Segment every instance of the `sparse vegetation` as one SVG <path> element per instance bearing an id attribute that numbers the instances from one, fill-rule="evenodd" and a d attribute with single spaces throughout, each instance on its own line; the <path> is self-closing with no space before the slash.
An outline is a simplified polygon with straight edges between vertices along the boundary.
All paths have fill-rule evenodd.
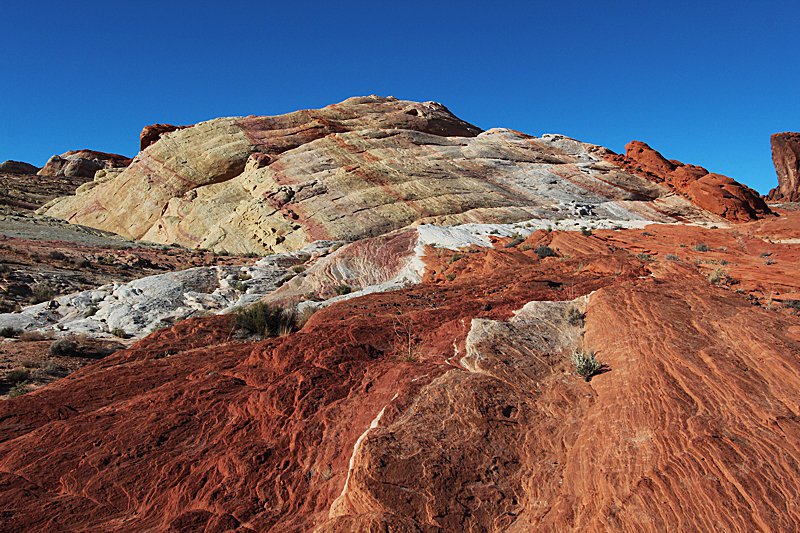
<path id="1" fill-rule="evenodd" d="M 453 255 L 449 261 L 449 264 L 452 264 L 457 261 L 461 259 L 463 256 L 457 252 L 453 254 Z"/>
<path id="2" fill-rule="evenodd" d="M 94 315 L 95 315 L 98 310 L 97 306 L 91 305 L 86 310 L 83 315 L 83 318 L 88 318 Z"/>
<path id="3" fill-rule="evenodd" d="M 534 250 L 538 257 L 541 259 L 552 256 L 556 256 L 556 251 L 551 248 L 545 245 L 538 245 Z"/>
<path id="4" fill-rule="evenodd" d="M 648 262 L 655 261 L 655 258 L 652 257 L 651 254 L 647 253 L 640 253 L 636 255 L 639 260 Z"/>
<path id="5" fill-rule="evenodd" d="M 298 274 L 303 272 L 306 270 L 306 266 L 304 265 L 294 265 L 291 270 L 296 273 Z"/>
<path id="6" fill-rule="evenodd" d="M 49 350 L 51 355 L 57 357 L 69 357 L 77 355 L 78 344 L 70 339 L 58 339 L 51 344 Z"/>
<path id="7" fill-rule="evenodd" d="M 51 300 L 55 295 L 55 294 L 49 286 L 44 283 L 37 283 L 32 289 L 33 297 L 32 295 L 32 300 L 34 304 L 40 303 Z"/>
<path id="8" fill-rule="evenodd" d="M 118 327 L 113 329 L 109 332 L 114 336 L 120 338 L 127 338 L 127 334 L 123 328 Z"/>
<path id="9" fill-rule="evenodd" d="M 695 251 L 704 252 L 710 251 L 709 250 L 708 244 L 704 243 L 700 242 L 700 243 L 695 244 L 693 248 Z"/>
<path id="10" fill-rule="evenodd" d="M 679 261 L 680 259 L 678 255 L 672 254 L 666 254 L 665 257 L 666 260 L 671 261 Z"/>
<path id="11" fill-rule="evenodd" d="M 19 334 L 19 340 L 26 342 L 39 341 L 46 340 L 46 336 L 40 332 L 36 331 L 27 331 Z"/>
<path id="12" fill-rule="evenodd" d="M 526 239 L 522 236 L 515 232 L 512 236 L 511 241 L 505 245 L 506 248 L 515 247 L 521 243 Z"/>
<path id="13" fill-rule="evenodd" d="M 446 274 L 446 278 L 448 281 L 452 281 L 455 279 L 456 275 L 455 271 L 450 273 Z"/>
<path id="14" fill-rule="evenodd" d="M 596 358 L 594 352 L 575 351 L 571 358 L 576 374 L 584 378 L 586 382 L 590 381 L 593 376 L 599 373 L 603 365 Z"/>
<path id="15" fill-rule="evenodd" d="M 15 384 L 29 380 L 30 375 L 30 371 L 27 369 L 16 369 L 9 372 L 6 376 L 6 380 L 10 383 Z"/>
<path id="16" fill-rule="evenodd" d="M 14 385 L 9 392 L 8 397 L 12 398 L 23 395 L 28 392 L 27 387 L 28 383 L 27 379 L 23 381 L 19 382 Z"/>
<path id="17" fill-rule="evenodd" d="M 728 279 L 727 272 L 722 266 L 717 266 L 709 275 L 709 281 L 713 284 L 720 283 Z"/>
<path id="18" fill-rule="evenodd" d="M 9 338 L 17 337 L 21 332 L 11 326 L 7 326 L 0 329 L 0 337 Z"/>
<path id="19" fill-rule="evenodd" d="M 258 302 L 248 307 L 238 308 L 234 311 L 234 328 L 243 329 L 249 332 L 267 337 L 274 337 L 291 333 L 297 328 L 298 320 L 298 315 L 295 307 L 285 308 L 279 305 L 273 305 L 263 302 Z"/>
<path id="20" fill-rule="evenodd" d="M 335 287 L 335 291 L 337 295 L 343 295 L 348 294 L 352 292 L 352 288 L 350 286 L 343 284 L 342 284 Z"/>
<path id="21" fill-rule="evenodd" d="M 569 324 L 573 326 L 580 327 L 584 326 L 585 313 L 583 313 L 575 306 L 571 306 L 566 309 L 566 318 Z"/>

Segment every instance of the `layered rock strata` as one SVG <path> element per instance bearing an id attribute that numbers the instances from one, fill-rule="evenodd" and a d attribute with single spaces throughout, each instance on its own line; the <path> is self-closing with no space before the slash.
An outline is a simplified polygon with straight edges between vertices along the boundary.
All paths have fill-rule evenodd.
<path id="1" fill-rule="evenodd" d="M 775 167 L 779 183 L 777 187 L 771 190 L 767 197 L 771 201 L 795 202 L 800 201 L 800 133 L 794 132 L 774 133 L 771 138 L 772 159 Z"/>
<path id="2" fill-rule="evenodd" d="M 98 170 L 118 168 L 125 168 L 131 163 L 131 159 L 123 155 L 100 152 L 92 150 L 76 150 L 52 156 L 45 165 L 37 173 L 42 176 L 65 176 L 70 177 L 93 178 Z"/>
<path id="3" fill-rule="evenodd" d="M 625 169 L 647 178 L 681 194 L 701 208 L 733 222 L 751 221 L 772 213 L 770 209 L 756 191 L 728 177 L 710 172 L 703 167 L 682 163 L 676 160 L 668 160 L 645 143 L 640 141 L 632 141 L 626 145 L 626 155 L 608 154 L 606 159 Z"/>
<path id="4" fill-rule="evenodd" d="M 301 111 L 280 116 L 218 119 L 173 132 L 140 153 L 126 171 L 46 207 L 48 215 L 150 241 L 219 250 L 268 253 L 296 250 L 315 240 L 352 240 L 379 235 L 415 223 L 512 222 L 534 218 L 558 219 L 581 216 L 627 220 L 673 221 L 677 219 L 722 221 L 671 191 L 605 161 L 606 149 L 554 134 L 536 138 L 512 130 L 496 129 L 485 132 L 457 118 L 440 104 L 402 101 L 391 98 L 358 97 L 318 110 Z"/>

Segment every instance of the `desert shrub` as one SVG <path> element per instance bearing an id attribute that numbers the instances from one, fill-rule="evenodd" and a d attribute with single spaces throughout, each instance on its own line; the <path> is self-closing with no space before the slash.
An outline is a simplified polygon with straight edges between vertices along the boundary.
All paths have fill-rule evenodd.
<path id="1" fill-rule="evenodd" d="M 665 259 L 669 261 L 679 261 L 679 256 L 674 254 L 666 254 Z"/>
<path id="2" fill-rule="evenodd" d="M 127 334 L 123 328 L 118 327 L 113 329 L 109 332 L 114 336 L 120 338 L 127 338 Z"/>
<path id="3" fill-rule="evenodd" d="M 513 247 L 517 246 L 525 240 L 525 237 L 522 236 L 516 233 L 513 233 L 511 241 L 505 245 L 506 248 Z"/>
<path id="4" fill-rule="evenodd" d="M 585 317 L 585 313 L 582 313 L 576 306 L 571 306 L 567 308 L 565 313 L 568 323 L 573 326 L 583 326 Z"/>
<path id="5" fill-rule="evenodd" d="M 298 274 L 303 272 L 306 270 L 306 266 L 304 265 L 296 265 L 292 267 L 292 271 Z"/>
<path id="6" fill-rule="evenodd" d="M 534 250 L 538 257 L 542 259 L 546 257 L 555 256 L 556 254 L 555 250 L 545 245 L 538 245 Z"/>
<path id="7" fill-rule="evenodd" d="M 10 338 L 17 337 L 21 332 L 11 326 L 4 326 L 0 331 L 0 337 Z"/>
<path id="8" fill-rule="evenodd" d="M 456 252 L 453 255 L 449 261 L 449 264 L 453 264 L 455 262 L 459 260 L 463 257 L 462 255 Z"/>
<path id="9" fill-rule="evenodd" d="M 709 250 L 709 248 L 707 244 L 701 242 L 696 244 L 695 244 L 693 248 L 695 251 L 704 252 L 710 251 Z"/>
<path id="10" fill-rule="evenodd" d="M 43 283 L 37 283 L 32 289 L 33 297 L 32 295 L 33 303 L 39 303 L 51 300 L 55 294 L 49 286 Z"/>
<path id="11" fill-rule="evenodd" d="M 582 235 L 585 236 L 591 236 L 592 234 L 592 230 L 588 228 L 583 228 L 581 231 Z"/>
<path id="12" fill-rule="evenodd" d="M 243 329 L 249 332 L 269 337 L 273 337 L 291 332 L 295 329 L 297 322 L 297 315 L 296 308 L 285 308 L 279 305 L 272 305 L 262 302 L 258 302 L 248 307 L 238 308 L 234 311 L 234 328 Z"/>
<path id="13" fill-rule="evenodd" d="M 9 372 L 6 376 L 6 380 L 10 383 L 14 384 L 28 380 L 30 376 L 30 371 L 27 369 L 16 369 Z"/>
<path id="14" fill-rule="evenodd" d="M 95 315 L 98 310 L 97 306 L 91 305 L 93 306 L 89 306 L 83 314 L 83 318 L 88 318 L 94 315 Z"/>
<path id="15" fill-rule="evenodd" d="M 58 339 L 51 344 L 49 349 L 51 356 L 62 357 L 70 357 L 76 355 L 78 346 L 76 342 L 66 339 Z"/>
<path id="16" fill-rule="evenodd" d="M 38 368 L 40 364 L 35 361 L 31 360 L 22 360 L 21 363 L 23 367 L 29 369 L 34 368 Z"/>
<path id="17" fill-rule="evenodd" d="M 652 254 L 644 253 L 640 253 L 636 255 L 639 260 L 650 262 L 651 261 L 655 261 L 655 259 L 650 255 Z"/>
<path id="18" fill-rule="evenodd" d="M 239 272 L 237 275 L 237 279 L 241 281 L 246 281 L 252 279 L 252 277 L 249 273 L 243 272 Z"/>
<path id="19" fill-rule="evenodd" d="M 727 279 L 727 272 L 722 266 L 717 266 L 709 275 L 709 281 L 713 284 L 719 283 L 726 279 Z"/>
<path id="20" fill-rule="evenodd" d="M 60 260 L 62 261 L 67 259 L 67 256 L 63 253 L 59 251 L 55 250 L 50 252 L 49 251 L 48 257 L 51 259 L 56 260 Z"/>
<path id="21" fill-rule="evenodd" d="M 519 248 L 523 251 L 527 251 L 531 249 L 533 247 L 529 244 L 524 244 Z"/>
<path id="22" fill-rule="evenodd" d="M 234 288 L 237 291 L 242 292 L 246 292 L 247 288 L 247 285 L 243 281 L 239 281 L 235 283 Z"/>
<path id="23" fill-rule="evenodd" d="M 38 331 L 27 331 L 19 334 L 19 340 L 27 342 L 38 341 L 46 340 L 46 336 Z"/>
<path id="24" fill-rule="evenodd" d="M 337 295 L 343 295 L 348 294 L 352 292 L 352 288 L 350 286 L 342 284 L 335 287 L 335 291 Z"/>
<path id="25" fill-rule="evenodd" d="M 596 358 L 594 352 L 577 351 L 573 353 L 571 360 L 577 374 L 585 379 L 586 382 L 590 381 L 593 376 L 599 373 L 603 365 Z"/>
<path id="26" fill-rule="evenodd" d="M 446 278 L 448 281 L 452 281 L 455 279 L 456 275 L 455 271 L 451 273 L 447 273 Z"/>
<path id="27" fill-rule="evenodd" d="M 11 389 L 8 394 L 9 398 L 13 398 L 24 394 L 28 392 L 27 387 L 28 381 L 24 380 L 15 384 Z"/>

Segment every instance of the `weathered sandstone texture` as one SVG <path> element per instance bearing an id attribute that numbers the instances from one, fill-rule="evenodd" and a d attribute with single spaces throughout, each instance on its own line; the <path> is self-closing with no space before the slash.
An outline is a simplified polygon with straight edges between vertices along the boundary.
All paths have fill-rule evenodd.
<path id="1" fill-rule="evenodd" d="M 772 158 L 778 178 L 778 186 L 770 191 L 767 198 L 772 201 L 796 202 L 800 200 L 800 133 L 795 132 L 773 133 L 771 139 Z"/>
<path id="2" fill-rule="evenodd" d="M 300 333 L 256 342 L 235 342 L 229 317 L 192 318 L 160 331 L 51 385 L 0 404 L 0 531 L 181 532 L 528 532 L 796 531 L 800 512 L 792 496 L 800 491 L 800 437 L 796 397 L 800 382 L 800 326 L 795 315 L 773 310 L 774 301 L 753 305 L 732 289 L 757 282 L 783 297 L 798 289 L 796 245 L 765 241 L 761 232 L 797 239 L 798 225 L 774 226 L 783 216 L 727 229 L 657 225 L 645 229 L 533 232 L 513 247 L 510 237 L 486 234 L 495 247 L 473 245 L 459 251 L 425 245 L 423 280 L 411 287 L 337 301 L 313 315 Z M 316 277 L 354 275 L 360 254 L 394 272 L 428 229 L 420 227 L 416 242 L 403 232 L 339 249 Z M 573 350 L 594 351 L 605 370 L 588 381 L 574 375 L 569 359 Z M 704 273 L 733 257 L 729 278 L 712 285 Z M 549 246 L 557 255 L 540 259 L 537 246 Z M 775 262 L 767 264 L 761 256 L 766 249 Z"/>
<path id="3" fill-rule="evenodd" d="M 455 117 L 442 104 L 401 101 L 391 98 L 357 97 L 319 110 L 300 111 L 276 117 L 222 118 L 170 133 L 141 152 L 126 170 L 45 207 L 46 214 L 135 238 L 194 247 L 241 252 L 277 253 L 298 249 L 315 240 L 355 240 L 378 235 L 415 223 L 512 222 L 536 218 L 556 219 L 576 216 L 669 222 L 677 219 L 722 221 L 665 188 L 605 161 L 606 149 L 557 135 L 534 137 L 506 129 L 481 130 Z"/>
<path id="4" fill-rule="evenodd" d="M 160 139 L 164 135 L 173 131 L 186 128 L 190 126 L 179 126 L 168 124 L 153 124 L 144 127 L 140 135 L 140 151 L 143 150 Z"/>
<path id="5" fill-rule="evenodd" d="M 17 174 L 36 174 L 40 169 L 28 163 L 10 160 L 0 163 L 0 173 Z"/>
<path id="6" fill-rule="evenodd" d="M 38 174 L 42 176 L 59 176 L 93 178 L 98 170 L 127 167 L 130 163 L 131 159 L 121 155 L 94 151 L 95 150 L 76 150 L 52 156 Z"/>
<path id="7" fill-rule="evenodd" d="M 681 163 L 675 160 L 668 160 L 645 143 L 640 141 L 632 141 L 626 145 L 626 156 L 611 154 L 607 159 L 625 169 L 648 178 L 685 196 L 699 207 L 733 222 L 751 221 L 772 212 L 757 192 L 742 184 L 726 176 L 709 172 L 703 167 Z"/>

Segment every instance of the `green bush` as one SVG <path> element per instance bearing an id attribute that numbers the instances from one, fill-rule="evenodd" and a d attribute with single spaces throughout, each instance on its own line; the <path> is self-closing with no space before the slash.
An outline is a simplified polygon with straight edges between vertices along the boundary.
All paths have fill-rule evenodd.
<path id="1" fill-rule="evenodd" d="M 15 384 L 11 389 L 8 394 L 9 398 L 13 398 L 24 394 L 28 392 L 27 387 L 28 381 L 24 380 Z"/>
<path id="2" fill-rule="evenodd" d="M 513 233 L 511 241 L 505 245 L 506 248 L 515 247 L 521 243 L 526 239 L 522 236 L 516 233 Z"/>
<path id="3" fill-rule="evenodd" d="M 603 365 L 596 358 L 593 352 L 576 351 L 572 356 L 572 363 L 575 368 L 575 373 L 584 378 L 586 382 L 590 381 L 593 376 L 599 373 Z"/>
<path id="4" fill-rule="evenodd" d="M 70 357 L 76 355 L 78 346 L 76 342 L 66 339 L 58 339 L 51 344 L 49 350 L 51 355 L 53 356 Z"/>
<path id="5" fill-rule="evenodd" d="M 28 380 L 30 376 L 30 371 L 27 369 L 16 369 L 9 372 L 6 376 L 6 380 L 10 383 L 16 384 L 17 383 L 23 382 Z"/>
<path id="6" fill-rule="evenodd" d="M 262 302 L 258 302 L 248 307 L 238 308 L 234 311 L 234 328 L 243 329 L 249 332 L 269 337 L 273 337 L 293 332 L 297 325 L 297 314 L 295 308 L 285 308 L 279 305 L 272 305 Z"/>
<path id="7" fill-rule="evenodd" d="M 695 251 L 704 252 L 710 251 L 709 250 L 709 248 L 707 244 L 701 242 L 696 244 L 695 244 L 693 248 Z"/>
<path id="8" fill-rule="evenodd" d="M 541 259 L 552 256 L 556 256 L 556 251 L 551 248 L 545 245 L 538 245 L 534 250 L 538 257 Z"/>
<path id="9" fill-rule="evenodd" d="M 578 308 L 574 306 L 570 306 L 566 311 L 566 319 L 570 325 L 578 327 L 578 326 L 582 327 L 584 325 L 585 313 L 582 313 Z"/>
<path id="10" fill-rule="evenodd" d="M 337 285 L 339 286 L 335 287 L 335 291 L 337 295 L 343 295 L 348 294 L 352 292 L 352 288 L 350 286 L 346 285 Z"/>
<path id="11" fill-rule="evenodd" d="M 127 338 L 127 334 L 124 329 L 120 328 L 113 328 L 110 333 L 114 336 L 120 338 Z"/>
<path id="12" fill-rule="evenodd" d="M 35 304 L 51 300 L 55 295 L 55 294 L 50 287 L 43 283 L 38 283 L 32 288 L 33 298 L 33 303 Z"/>
<path id="13" fill-rule="evenodd" d="M 11 338 L 16 337 L 22 332 L 10 326 L 7 326 L 0 329 L 0 337 Z"/>

